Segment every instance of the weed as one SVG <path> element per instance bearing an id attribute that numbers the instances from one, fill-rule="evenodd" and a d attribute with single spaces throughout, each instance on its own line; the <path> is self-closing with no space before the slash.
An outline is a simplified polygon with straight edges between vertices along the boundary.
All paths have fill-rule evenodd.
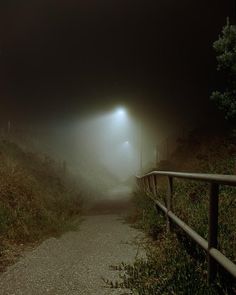
<path id="1" fill-rule="evenodd" d="M 0 240 L 0 257 L 5 252 L 7 245 L 13 244 L 30 243 L 40 240 L 52 235 L 57 235 L 69 229 L 75 228 L 77 225 L 76 220 L 81 210 L 82 203 L 81 197 L 72 187 L 68 179 L 63 178 L 54 162 L 48 158 L 43 158 L 36 154 L 26 152 L 22 150 L 15 144 L 3 140 L 0 144 Z"/>

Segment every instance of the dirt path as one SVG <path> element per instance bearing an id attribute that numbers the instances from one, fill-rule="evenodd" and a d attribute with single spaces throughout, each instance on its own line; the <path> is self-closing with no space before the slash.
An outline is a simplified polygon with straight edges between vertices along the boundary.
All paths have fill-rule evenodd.
<path id="1" fill-rule="evenodd" d="M 110 269 L 110 265 L 116 265 L 123 261 L 128 262 L 134 260 L 138 246 L 131 243 L 141 234 L 136 230 L 132 229 L 129 225 L 123 223 L 119 216 L 115 215 L 98 215 L 96 216 L 87 216 L 84 221 L 80 226 L 78 231 L 66 233 L 58 239 L 52 238 L 47 240 L 34 250 L 27 254 L 0 276 L 0 294 L 8 295 L 26 295 L 49 294 L 91 295 L 120 294 L 125 292 L 121 290 L 111 289 L 105 287 L 102 277 L 109 279 L 118 279 L 118 272 Z"/>

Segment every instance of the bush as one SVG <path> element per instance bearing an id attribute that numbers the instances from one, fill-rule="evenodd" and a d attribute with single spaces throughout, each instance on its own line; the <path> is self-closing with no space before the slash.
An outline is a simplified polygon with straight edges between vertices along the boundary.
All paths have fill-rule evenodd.
<path id="1" fill-rule="evenodd" d="M 207 260 L 206 253 L 190 238 L 177 226 L 172 226 L 172 233 L 166 234 L 166 219 L 164 215 L 161 211 L 157 211 L 154 207 L 154 203 L 144 191 L 135 191 L 133 198 L 137 212 L 138 222 L 135 224 L 145 231 L 152 239 L 146 248 L 147 255 L 147 259 L 137 259 L 134 264 L 123 264 L 120 268 L 125 273 L 121 275 L 122 279 L 120 286 L 131 289 L 134 294 L 144 295 L 157 294 L 232 294 L 236 291 L 234 283 L 228 274 L 222 272 L 215 284 L 209 287 L 207 284 Z M 174 182 L 174 188 L 173 205 L 175 214 L 183 220 L 202 236 L 207 239 L 208 231 L 208 185 L 196 182 L 180 180 Z M 235 220 L 233 212 L 235 209 L 235 189 L 227 187 L 221 190 L 220 197 L 219 232 L 219 249 L 231 259 L 235 261 Z M 165 181 L 161 180 L 158 186 L 158 199 L 165 203 L 163 199 L 166 194 L 167 189 Z M 232 215 L 228 213 L 232 210 Z"/>
<path id="2" fill-rule="evenodd" d="M 79 215 L 81 209 L 81 197 L 78 193 L 76 188 L 71 185 L 69 178 L 65 179 L 58 168 L 53 161 L 48 158 L 43 158 L 36 154 L 24 152 L 15 144 L 3 140 L 0 144 L 0 240 L 0 248 L 1 250 L 0 257 L 5 250 L 5 245 L 25 243 L 37 241 L 51 235 L 56 235 L 62 233 L 70 222 Z"/>
<path id="3" fill-rule="evenodd" d="M 137 259 L 133 265 L 128 265 L 124 264 L 119 268 L 125 273 L 121 275 L 122 280 L 121 287 L 128 288 L 135 294 L 143 295 L 182 294 L 218 294 L 218 286 L 212 287 L 208 287 L 206 281 L 206 273 L 201 264 L 189 255 L 186 250 L 182 249 L 175 235 L 171 234 L 168 236 L 160 236 L 158 240 L 158 244 L 149 245 L 147 253 L 147 259 Z"/>

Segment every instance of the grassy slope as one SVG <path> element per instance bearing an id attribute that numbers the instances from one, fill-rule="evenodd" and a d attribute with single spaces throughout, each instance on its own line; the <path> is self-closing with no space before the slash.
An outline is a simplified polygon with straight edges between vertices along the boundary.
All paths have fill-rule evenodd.
<path id="1" fill-rule="evenodd" d="M 206 254 L 200 249 L 176 227 L 173 232 L 167 236 L 166 231 L 165 219 L 161 213 L 157 214 L 145 193 L 137 191 L 134 196 L 134 201 L 136 205 L 136 217 L 138 226 L 144 229 L 155 241 L 149 244 L 147 248 L 148 257 L 147 261 L 138 261 L 133 265 L 122 266 L 125 270 L 125 274 L 123 278 L 123 282 L 126 286 L 131 288 L 135 294 L 223 294 L 234 294 L 236 288 L 229 276 L 220 277 L 214 286 L 208 287 L 206 283 Z M 215 136 L 201 132 L 195 132 L 186 140 L 181 142 L 179 147 L 173 155 L 171 160 L 170 169 L 184 171 L 212 173 L 234 174 L 235 170 L 235 162 L 234 157 L 236 149 L 235 141 L 234 137 L 226 137 Z M 209 187 L 205 184 L 181 180 L 174 182 L 175 193 L 173 198 L 174 202 L 174 210 L 177 215 L 195 229 L 198 233 L 207 238 L 207 229 L 208 219 L 207 215 L 208 205 L 208 191 Z M 229 258 L 236 262 L 236 200 L 235 196 L 236 190 L 228 187 L 222 187 L 220 193 L 219 236 L 220 248 Z M 167 189 L 165 179 L 159 179 L 159 199 L 165 202 L 164 197 Z"/>
<path id="2" fill-rule="evenodd" d="M 78 215 L 81 209 L 81 198 L 72 186 L 69 181 L 64 178 L 62 172 L 52 160 L 48 158 L 43 158 L 36 154 L 23 151 L 20 147 L 13 143 L 6 141 L 1 141 L 0 144 L 0 265 L 2 268 L 5 266 L 9 250 L 14 244 L 16 249 L 20 245 L 40 240 L 53 234 L 58 234 L 64 231 L 69 220 Z"/>

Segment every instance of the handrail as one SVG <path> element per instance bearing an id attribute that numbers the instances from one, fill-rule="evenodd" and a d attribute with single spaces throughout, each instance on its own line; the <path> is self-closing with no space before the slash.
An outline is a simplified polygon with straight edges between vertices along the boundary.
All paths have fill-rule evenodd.
<path id="1" fill-rule="evenodd" d="M 234 175 L 213 174 L 193 173 L 182 172 L 162 171 L 153 171 L 141 176 L 137 176 L 135 177 L 140 179 L 144 177 L 152 175 L 169 176 L 178 178 L 182 178 L 192 180 L 196 180 L 203 181 L 211 183 L 215 182 L 221 185 L 225 185 L 236 186 L 236 176 Z"/>
<path id="2" fill-rule="evenodd" d="M 167 222 L 167 231 L 170 231 L 170 220 L 176 224 L 202 248 L 208 253 L 208 284 L 215 280 L 217 273 L 217 263 L 227 270 L 236 279 L 236 265 L 217 249 L 218 243 L 218 212 L 219 186 L 222 185 L 236 186 L 236 176 L 232 175 L 210 174 L 180 172 L 167 171 L 153 171 L 141 176 L 136 176 L 138 183 L 142 189 L 143 188 L 147 187 L 146 191 L 155 204 L 157 208 L 159 208 L 166 214 Z M 209 204 L 209 213 L 208 242 L 189 226 L 173 213 L 172 209 L 173 187 L 173 178 L 183 178 L 181 179 L 200 181 L 210 183 Z M 166 203 L 168 207 L 166 207 L 159 201 L 154 198 L 157 196 L 157 176 L 163 176 L 168 178 L 168 190 Z"/>

